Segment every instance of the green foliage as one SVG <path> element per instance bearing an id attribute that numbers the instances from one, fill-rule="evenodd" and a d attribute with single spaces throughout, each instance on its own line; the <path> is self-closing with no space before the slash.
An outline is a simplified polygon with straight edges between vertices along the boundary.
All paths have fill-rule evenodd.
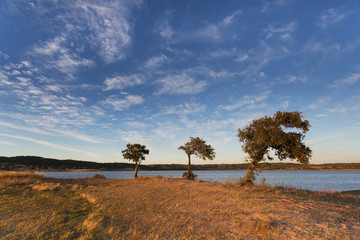
<path id="1" fill-rule="evenodd" d="M 134 177 L 137 178 L 137 175 L 138 167 L 141 162 L 141 161 L 145 160 L 145 155 L 147 155 L 149 154 L 149 150 L 148 149 L 147 150 L 145 145 L 137 144 L 132 144 L 128 143 L 126 149 L 122 151 L 123 155 L 124 158 L 134 162 L 135 164 L 135 168 Z"/>
<path id="2" fill-rule="evenodd" d="M 204 160 L 209 159 L 207 160 L 212 160 L 216 157 L 215 156 L 214 148 L 211 147 L 211 145 L 207 145 L 205 141 L 197 136 L 196 138 L 190 137 L 190 141 L 179 147 L 178 150 L 182 150 L 189 156 L 194 155 Z"/>
<path id="3" fill-rule="evenodd" d="M 191 175 L 191 155 L 194 155 L 205 160 L 207 159 L 212 160 L 215 158 L 215 153 L 214 148 L 211 147 L 211 145 L 207 145 L 206 142 L 202 139 L 198 137 L 194 138 L 190 136 L 190 141 L 179 147 L 178 150 L 182 150 L 187 154 L 188 158 L 188 165 L 187 178 L 190 179 Z"/>
<path id="4" fill-rule="evenodd" d="M 250 166 L 245 178 L 248 182 L 253 182 L 254 179 L 253 172 L 258 163 L 265 160 L 264 156 L 266 155 L 268 160 L 274 159 L 269 154 L 269 150 L 274 150 L 277 157 L 281 160 L 288 158 L 292 160 L 296 159 L 299 163 L 308 164 L 312 153 L 311 149 L 305 145 L 302 141 L 304 139 L 305 133 L 309 131 L 310 125 L 307 120 L 303 120 L 301 112 L 282 112 L 278 111 L 272 118 L 267 116 L 255 120 L 250 124 L 242 129 L 238 129 L 238 133 L 239 141 L 243 143 L 242 147 L 243 151 L 249 155 Z M 294 128 L 297 131 L 289 131 Z"/>
<path id="5" fill-rule="evenodd" d="M 190 173 L 186 172 L 183 173 L 182 177 L 187 179 L 189 180 L 193 180 L 197 179 L 198 175 L 193 173 L 191 170 Z"/>
<path id="6" fill-rule="evenodd" d="M 149 150 L 148 149 L 147 150 L 145 145 L 137 144 L 132 144 L 128 143 L 126 149 L 122 151 L 123 156 L 124 158 L 134 162 L 136 163 L 140 163 L 141 161 L 145 160 L 145 155 L 147 155 L 149 154 Z"/>

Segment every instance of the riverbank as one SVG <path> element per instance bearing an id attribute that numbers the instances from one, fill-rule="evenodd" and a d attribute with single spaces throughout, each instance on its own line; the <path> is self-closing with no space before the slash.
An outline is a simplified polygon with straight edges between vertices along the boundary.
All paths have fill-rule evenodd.
<path id="1" fill-rule="evenodd" d="M 265 239 L 358 239 L 360 235 L 360 197 L 336 192 L 314 192 L 287 188 L 262 186 L 243 187 L 236 183 L 220 183 L 184 180 L 179 178 L 148 177 L 126 180 L 104 179 L 100 176 L 84 179 L 56 179 L 46 178 L 30 173 L 0 173 L 0 180 L 0 235 L 0 239 L 31 238 L 51 239 L 55 238 L 78 239 Z"/>

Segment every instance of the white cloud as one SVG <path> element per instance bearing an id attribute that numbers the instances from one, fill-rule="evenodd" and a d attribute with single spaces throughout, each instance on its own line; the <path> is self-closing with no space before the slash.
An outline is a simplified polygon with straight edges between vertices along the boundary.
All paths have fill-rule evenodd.
<path id="1" fill-rule="evenodd" d="M 207 85 L 207 81 L 196 81 L 191 77 L 184 73 L 183 74 L 171 75 L 165 77 L 157 81 L 161 86 L 157 94 L 193 94 L 198 93 L 204 91 Z"/>
<path id="2" fill-rule="evenodd" d="M 70 2 L 56 1 L 52 3 L 48 3 L 37 2 L 37 7 L 32 10 L 43 17 L 45 21 L 50 21 L 49 25 L 59 26 L 58 30 L 58 35 L 53 40 L 48 42 L 43 46 L 34 47 L 34 51 L 38 54 L 46 55 L 50 56 L 61 55 L 67 56 L 74 60 L 81 65 L 85 64 L 85 58 L 76 54 L 84 51 L 85 46 L 84 42 L 88 43 L 93 50 L 103 59 L 105 63 L 111 63 L 125 58 L 127 49 L 131 46 L 132 41 L 132 27 L 134 23 L 131 14 L 132 9 L 142 6 L 142 0 L 122 1 L 98 1 L 79 0 Z M 72 49 L 68 52 L 66 49 Z M 56 13 L 53 9 L 57 9 Z M 45 17 L 47 14 L 49 18 Z"/>
<path id="3" fill-rule="evenodd" d="M 173 11 L 169 10 L 167 10 L 164 15 L 164 16 L 159 19 L 157 25 L 157 30 L 162 38 L 166 39 L 170 39 L 175 33 L 175 32 L 171 26 L 170 23 L 171 19 L 173 15 Z"/>
<path id="4" fill-rule="evenodd" d="M 197 31 L 195 35 L 202 37 L 206 37 L 211 38 L 217 40 L 222 38 L 223 36 L 223 31 L 233 22 L 234 18 L 242 13 L 242 10 L 238 10 L 226 17 L 221 21 L 216 23 L 209 23 L 206 25 L 201 29 Z"/>
<path id="5" fill-rule="evenodd" d="M 216 108 L 219 110 L 221 110 L 232 111 L 239 108 L 244 107 L 252 109 L 256 108 L 263 107 L 267 104 L 263 102 L 269 97 L 269 96 L 271 92 L 268 91 L 260 95 L 250 96 L 245 96 L 240 100 L 230 105 L 221 105 Z"/>
<path id="6" fill-rule="evenodd" d="M 243 54 L 239 56 L 234 60 L 238 62 L 243 62 L 247 60 L 249 57 L 247 54 Z"/>
<path id="7" fill-rule="evenodd" d="M 61 92 L 62 90 L 61 86 L 57 85 L 48 85 L 44 88 L 47 90 L 55 92 Z"/>
<path id="8" fill-rule="evenodd" d="M 220 39 L 222 35 L 221 34 L 219 27 L 217 24 L 208 24 L 208 25 L 203 28 L 204 29 L 199 30 L 197 34 L 200 36 L 208 37 L 211 38 L 216 39 Z"/>
<path id="9" fill-rule="evenodd" d="M 10 56 L 6 54 L 1 51 L 0 52 L 0 57 L 1 57 L 5 59 L 9 59 L 10 57 Z"/>
<path id="10" fill-rule="evenodd" d="M 283 81 L 286 83 L 290 83 L 299 82 L 305 83 L 307 81 L 307 77 L 305 76 L 297 76 L 295 75 L 289 74 L 285 76 Z"/>
<path id="11" fill-rule="evenodd" d="M 224 25 L 228 25 L 231 24 L 234 18 L 242 13 L 242 10 L 238 10 L 236 11 L 232 14 L 228 16 L 223 19 L 223 23 Z"/>
<path id="12" fill-rule="evenodd" d="M 359 81 L 360 79 L 360 73 L 357 73 L 353 74 L 348 77 L 341 79 L 335 81 L 331 86 L 336 88 L 344 85 L 352 85 Z"/>
<path id="13" fill-rule="evenodd" d="M 316 110 L 327 105 L 328 105 L 331 100 L 331 97 L 329 96 L 322 96 L 324 97 L 319 97 L 316 101 L 309 105 L 309 108 L 313 110 Z"/>
<path id="14" fill-rule="evenodd" d="M 342 12 L 341 10 L 332 8 L 327 10 L 326 10 L 324 14 L 319 17 L 319 21 L 317 25 L 324 29 L 330 25 L 336 24 L 337 23 L 344 19 L 350 12 Z"/>
<path id="15" fill-rule="evenodd" d="M 77 139 L 92 143 L 100 143 L 104 142 L 95 138 L 75 132 L 57 129 L 45 130 L 28 126 L 21 125 L 14 125 L 16 124 L 0 121 L 0 126 L 4 126 L 3 127 L 15 129 L 23 131 L 31 132 L 44 135 L 53 136 L 59 136 L 57 135 L 60 134 L 66 136 L 73 138 L 73 139 Z M 54 134 L 57 133 L 58 133 L 58 134 Z"/>
<path id="16" fill-rule="evenodd" d="M 66 40 L 68 40 L 63 36 L 59 37 L 56 37 L 53 39 L 43 43 L 39 43 L 38 45 L 34 47 L 31 53 L 37 55 L 43 55 L 43 57 L 38 59 L 38 60 L 46 62 L 46 67 L 52 69 L 58 70 L 66 74 L 70 74 L 78 70 L 79 68 L 84 67 L 88 68 L 93 66 L 96 64 L 91 60 L 82 58 L 75 53 L 75 52 L 70 50 L 66 45 L 67 44 Z M 47 57 L 44 59 L 42 58 Z"/>
<path id="17" fill-rule="evenodd" d="M 169 60 L 167 56 L 163 55 L 158 55 L 160 56 L 153 57 L 148 60 L 145 64 L 145 68 L 152 69 L 159 67 L 165 63 L 169 62 Z"/>
<path id="18" fill-rule="evenodd" d="M 12 123 L 0 121 L 0 126 L 2 126 L 8 128 L 16 129 L 18 130 L 31 132 L 46 135 L 53 135 L 54 137 L 54 134 L 50 132 L 36 128 L 31 127 L 27 126 L 22 126 L 16 125 Z"/>
<path id="19" fill-rule="evenodd" d="M 0 133 L 0 137 L 1 136 L 18 139 L 20 140 L 32 142 L 50 147 L 63 150 L 68 151 L 86 154 L 86 155 L 98 158 L 100 157 L 100 155 L 90 152 L 77 149 L 64 146 L 52 143 L 39 140 L 24 136 L 12 135 L 8 134 Z"/>
<path id="20" fill-rule="evenodd" d="M 340 139 L 346 137 L 350 135 L 350 133 L 334 133 L 336 134 L 329 135 L 322 137 L 320 137 L 315 139 L 311 139 L 307 141 L 307 144 L 312 145 L 324 144 L 325 143 L 330 142 L 336 139 Z"/>
<path id="21" fill-rule="evenodd" d="M 238 53 L 238 49 L 235 47 L 234 47 L 230 49 L 220 49 L 210 52 L 209 56 L 210 55 L 211 57 L 222 58 L 220 57 L 236 56 Z"/>
<path id="22" fill-rule="evenodd" d="M 17 145 L 11 142 L 5 141 L 0 141 L 0 144 L 3 145 Z"/>
<path id="23" fill-rule="evenodd" d="M 105 90 L 120 89 L 124 89 L 127 87 L 135 86 L 144 83 L 144 79 L 143 81 L 144 76 L 139 74 L 132 74 L 134 75 L 124 76 L 118 76 L 111 78 L 106 78 L 105 82 L 104 83 L 106 87 L 105 86 Z"/>
<path id="24" fill-rule="evenodd" d="M 206 106 L 198 103 L 184 103 L 186 104 L 181 104 L 177 106 L 172 106 L 166 107 L 159 113 L 153 116 L 155 117 L 165 115 L 178 115 L 182 116 L 191 114 L 195 114 L 204 112 L 206 110 Z"/>
<path id="25" fill-rule="evenodd" d="M 131 45 L 132 23 L 130 16 L 132 8 L 141 6 L 142 1 L 138 1 L 133 1 L 77 1 L 75 11 L 72 17 L 76 18 L 83 24 L 85 24 L 90 31 L 90 35 L 91 40 L 90 43 L 93 47 L 104 60 L 107 64 L 122 59 L 126 56 L 126 49 Z"/>
<path id="26" fill-rule="evenodd" d="M 267 28 L 263 30 L 266 34 L 266 39 L 268 39 L 274 36 L 275 35 L 279 35 L 281 39 L 286 40 L 288 40 L 292 38 L 291 33 L 295 31 L 297 26 L 296 22 L 291 22 L 287 24 L 282 26 L 278 26 L 278 24 L 272 23 L 269 24 Z"/>
<path id="27" fill-rule="evenodd" d="M 148 127 L 148 124 L 142 122 L 136 121 L 128 121 L 124 123 L 128 124 L 127 125 L 131 127 L 136 129 L 140 128 L 144 128 Z"/>
<path id="28" fill-rule="evenodd" d="M 39 54 L 43 55 L 52 56 L 60 52 L 61 53 L 63 53 L 67 51 L 68 50 L 60 46 L 65 42 L 66 38 L 63 36 L 60 37 L 56 37 L 53 39 L 44 43 L 34 47 L 33 51 L 35 54 Z"/>
<path id="29" fill-rule="evenodd" d="M 138 105 L 143 103 L 144 102 L 144 98 L 140 96 L 134 95 L 129 95 L 124 98 L 121 99 L 116 97 L 117 96 L 111 96 L 106 99 L 107 100 L 102 101 L 102 104 L 105 105 L 110 106 L 115 110 L 119 111 L 127 109 L 131 106 L 134 105 Z"/>

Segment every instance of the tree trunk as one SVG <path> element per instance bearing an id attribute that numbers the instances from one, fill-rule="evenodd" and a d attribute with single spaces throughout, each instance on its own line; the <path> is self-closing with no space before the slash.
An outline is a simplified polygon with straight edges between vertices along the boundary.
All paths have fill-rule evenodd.
<path id="1" fill-rule="evenodd" d="M 137 178 L 138 166 L 139 166 L 138 162 L 135 162 L 135 167 L 134 178 Z"/>
<path id="2" fill-rule="evenodd" d="M 254 175 L 253 173 L 259 161 L 255 160 L 252 160 L 249 167 L 247 172 L 245 176 L 245 179 L 246 183 L 251 184 L 253 184 L 253 182 L 255 179 Z"/>
<path id="3" fill-rule="evenodd" d="M 191 166 L 190 153 L 188 156 L 188 171 L 187 178 L 189 179 L 190 178 Z"/>

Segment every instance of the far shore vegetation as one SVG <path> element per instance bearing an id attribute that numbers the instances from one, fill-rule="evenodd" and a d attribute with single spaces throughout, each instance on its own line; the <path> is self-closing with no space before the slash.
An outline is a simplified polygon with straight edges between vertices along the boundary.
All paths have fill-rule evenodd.
<path id="1" fill-rule="evenodd" d="M 135 164 L 129 163 L 102 163 L 89 161 L 75 160 L 61 160 L 36 156 L 26 156 L 4 157 L 0 157 L 0 171 L 65 171 L 78 170 L 101 171 L 116 171 L 129 170 L 133 171 L 135 168 Z M 309 164 L 305 165 L 291 162 L 262 162 L 258 164 L 257 169 L 262 170 L 353 170 L 360 171 L 360 163 L 338 163 L 316 164 Z M 247 170 L 249 165 L 247 162 L 242 164 L 211 164 L 191 165 L 191 170 Z M 188 164 L 142 164 L 140 170 L 188 170 Z"/>

